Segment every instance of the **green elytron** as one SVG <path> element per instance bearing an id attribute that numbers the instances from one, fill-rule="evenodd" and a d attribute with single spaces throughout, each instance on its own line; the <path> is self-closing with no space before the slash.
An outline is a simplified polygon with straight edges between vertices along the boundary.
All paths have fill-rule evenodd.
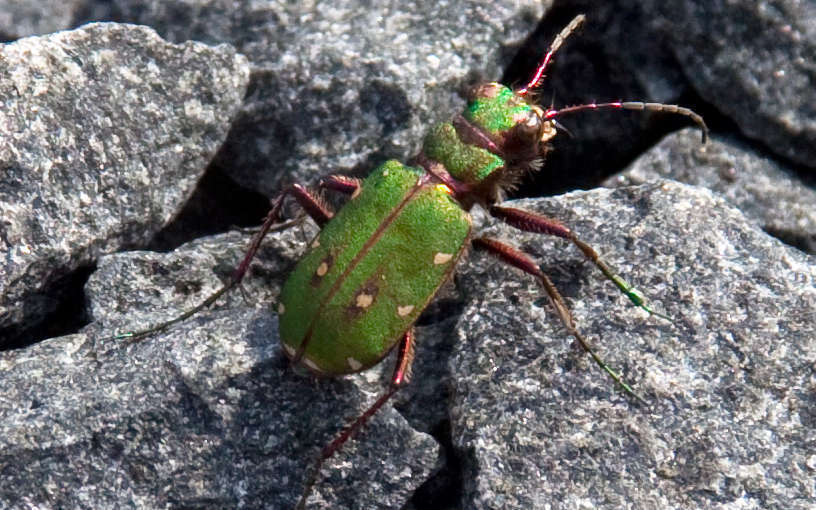
<path id="1" fill-rule="evenodd" d="M 359 195 L 351 200 L 319 234 L 282 289 L 279 307 L 281 340 L 284 349 L 291 358 L 297 358 L 312 371 L 321 374 L 337 375 L 364 370 L 379 362 L 414 322 L 452 270 L 464 248 L 470 231 L 470 218 L 449 194 L 425 177 L 423 169 L 404 166 L 396 161 L 389 161 L 373 172 L 362 184 Z M 428 230 L 427 225 L 439 226 Z"/>
<path id="2" fill-rule="evenodd" d="M 516 91 L 495 82 L 472 89 L 465 112 L 429 130 L 420 153 L 407 165 L 388 160 L 364 180 L 336 175 L 321 180 L 320 187 L 350 195 L 348 203 L 335 214 L 308 190 L 300 185 L 289 186 L 276 198 L 263 225 L 229 283 L 195 309 L 149 330 L 119 336 L 135 339 L 164 328 L 203 309 L 242 279 L 263 238 L 279 221 L 285 198 L 292 197 L 322 229 L 283 287 L 277 307 L 282 347 L 293 364 L 301 364 L 317 375 L 331 376 L 358 372 L 372 367 L 398 346 L 396 364 L 390 386 L 381 397 L 322 450 L 297 507 L 303 509 L 324 461 L 339 449 L 409 378 L 414 346 L 413 324 L 470 246 L 489 253 L 538 279 L 564 326 L 603 370 L 629 393 L 640 398 L 588 345 L 554 284 L 524 252 L 495 239 L 472 236 L 469 210 L 477 203 L 491 215 L 520 230 L 552 235 L 570 240 L 635 304 L 654 315 L 641 296 L 598 257 L 595 250 L 559 221 L 530 212 L 498 205 L 503 190 L 525 173 L 539 169 L 551 139 L 556 135 L 556 117 L 576 111 L 600 108 L 642 109 L 687 115 L 702 128 L 704 142 L 707 129 L 701 117 L 687 109 L 673 105 L 633 102 L 600 103 L 545 110 L 526 101 L 526 93 L 537 85 L 553 54 L 584 19 L 581 14 L 559 33 L 528 85 Z"/>

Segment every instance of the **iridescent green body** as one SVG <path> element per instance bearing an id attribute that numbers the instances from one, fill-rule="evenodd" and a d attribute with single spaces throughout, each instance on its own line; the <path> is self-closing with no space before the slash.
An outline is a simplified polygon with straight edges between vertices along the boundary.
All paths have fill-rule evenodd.
<path id="1" fill-rule="evenodd" d="M 378 363 L 400 340 L 448 277 L 468 244 L 471 226 L 468 205 L 457 202 L 452 196 L 451 186 L 466 185 L 477 186 L 507 164 L 498 154 L 462 140 L 454 124 L 446 123 L 434 127 L 424 141 L 423 154 L 428 165 L 437 167 L 444 177 L 430 172 L 425 168 L 406 166 L 390 160 L 372 172 L 350 200 L 322 229 L 283 287 L 278 307 L 282 343 L 287 354 L 317 374 L 336 375 L 362 371 Z M 489 84 L 476 91 L 463 117 L 479 129 L 498 137 L 531 114 L 531 108 L 509 89 L 497 84 Z"/>
<path id="2" fill-rule="evenodd" d="M 507 87 L 497 83 L 489 83 L 481 87 L 477 97 L 470 102 L 464 113 L 466 119 L 480 126 L 488 132 L 495 135 L 505 132 L 527 119 L 533 111 L 533 107 L 520 96 Z"/>
<path id="3" fill-rule="evenodd" d="M 388 389 L 324 448 L 306 482 L 296 509 L 303 510 L 325 460 L 343 446 L 409 380 L 414 350 L 414 324 L 469 247 L 485 252 L 536 279 L 565 329 L 574 337 L 595 363 L 628 393 L 643 400 L 590 346 L 551 279 L 544 273 L 533 258 L 509 244 L 486 236 L 471 236 L 470 208 L 478 203 L 487 214 L 520 231 L 553 236 L 569 241 L 634 303 L 650 314 L 669 318 L 649 308 L 642 296 L 607 264 L 590 245 L 557 219 L 501 204 L 504 192 L 515 185 L 524 173 L 539 169 L 555 134 L 556 118 L 567 113 L 604 108 L 653 111 L 684 115 L 701 126 L 704 142 L 708 130 L 702 118 L 691 110 L 675 105 L 635 102 L 594 103 L 546 110 L 526 102 L 528 92 L 537 86 L 554 53 L 585 19 L 579 14 L 555 38 L 530 81 L 516 91 L 495 82 L 472 89 L 466 110 L 449 121 L 433 127 L 425 138 L 421 152 L 407 165 L 388 160 L 363 181 L 336 174 L 320 180 L 320 187 L 351 195 L 347 204 L 336 214 L 316 195 L 298 183 L 286 187 L 273 201 L 269 214 L 228 283 L 191 310 L 152 328 L 116 336 L 135 340 L 168 327 L 204 309 L 243 279 L 266 234 L 275 226 L 287 227 L 296 221 L 282 223 L 285 200 L 294 200 L 322 228 L 282 288 L 278 304 L 281 343 L 288 358 L 320 375 L 331 376 L 362 371 L 376 364 L 397 346 L 394 369 Z"/>
<path id="4" fill-rule="evenodd" d="M 470 231 L 470 216 L 450 196 L 443 187 L 428 179 L 424 170 L 405 166 L 395 161 L 388 161 L 377 169 L 363 182 L 359 195 L 351 199 L 322 230 L 283 287 L 279 306 L 281 339 L 285 349 L 292 357 L 305 341 L 302 362 L 315 373 L 334 375 L 360 371 L 375 365 L 388 353 L 423 310 L 450 273 L 463 251 Z"/>

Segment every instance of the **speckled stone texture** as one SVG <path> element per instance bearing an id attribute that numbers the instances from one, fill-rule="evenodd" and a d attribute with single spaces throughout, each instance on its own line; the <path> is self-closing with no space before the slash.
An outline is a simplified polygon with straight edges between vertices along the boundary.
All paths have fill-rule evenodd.
<path id="1" fill-rule="evenodd" d="M 610 365 L 618 369 L 649 404 L 644 406 L 620 393 L 558 323 L 537 284 L 478 253 L 460 276 L 467 303 L 457 325 L 458 347 L 450 362 L 456 385 L 452 407 L 454 444 L 468 454 L 462 508 L 796 508 L 812 508 L 816 493 L 813 483 L 814 363 L 816 359 L 816 265 L 813 258 L 772 239 L 718 195 L 668 180 L 635 187 L 574 193 L 553 199 L 518 202 L 517 206 L 558 217 L 595 246 L 620 273 L 652 299 L 654 308 L 672 318 L 671 323 L 636 309 L 568 243 L 516 233 L 505 227 L 489 227 L 488 235 L 511 240 L 536 256 L 567 297 L 580 327 Z"/>
<path id="2" fill-rule="evenodd" d="M 55 309 L 60 296 L 47 293 L 61 278 L 83 266 L 91 265 L 102 253 L 144 244 L 174 216 L 224 139 L 244 93 L 249 71 L 246 59 L 227 46 L 211 47 L 192 42 L 176 45 L 165 42 L 150 28 L 111 24 L 94 24 L 72 31 L 24 39 L 0 47 L 0 96 L 4 100 L 0 113 L 0 253 L 0 345 L 19 336 Z"/>
<path id="3" fill-rule="evenodd" d="M 0 272 L 0 347 L 18 346 L 0 353 L 0 508 L 291 508 L 300 495 L 308 466 L 325 443 L 380 393 L 391 372 L 391 362 L 356 377 L 317 381 L 290 369 L 279 352 L 274 304 L 281 284 L 315 230 L 309 222 L 269 237 L 243 285 L 204 313 L 133 346 L 110 337 L 118 331 L 152 325 L 196 304 L 220 286 L 241 259 L 251 231 L 203 237 L 233 224 L 221 214 L 229 205 L 260 224 L 266 202 L 285 182 L 310 182 L 335 171 L 362 176 L 390 156 L 407 162 L 430 124 L 459 112 L 465 88 L 484 79 L 523 84 L 555 34 L 580 11 L 588 21 L 558 52 L 537 97 L 544 107 L 620 99 L 679 103 L 703 113 L 713 132 L 705 147 L 684 118 L 635 112 L 591 111 L 559 118 L 564 127 L 542 169 L 517 191 L 537 199 L 515 204 L 557 217 L 575 229 L 673 321 L 648 316 L 632 305 L 565 241 L 511 231 L 474 210 L 477 228 L 530 252 L 560 288 L 588 340 L 649 402 L 645 406 L 626 396 L 574 345 L 533 280 L 475 252 L 419 320 L 413 382 L 325 467 L 308 508 L 437 510 L 630 508 L 805 509 L 816 507 L 815 303 L 812 58 L 816 18 L 808 2 L 585 0 L 550 2 L 311 2 L 176 0 L 149 2 L 80 0 L 60 3 L 0 2 L 0 35 L 13 42 L 0 47 Z M 539 197 L 603 183 L 621 188 Z M 50 309 L 75 306 L 69 321 Z M 87 21 L 110 21 L 124 23 L 77 27 Z"/>
<path id="4" fill-rule="evenodd" d="M 702 147 L 699 143 L 699 134 L 697 130 L 688 129 L 669 136 L 635 161 L 621 173 L 605 181 L 606 186 L 634 185 L 664 178 L 711 189 L 721 195 L 759 225 L 763 230 L 808 253 L 816 254 L 816 191 L 779 161 L 764 155 L 744 142 L 732 137 L 717 138 Z"/>
<path id="5" fill-rule="evenodd" d="M 211 43 L 228 42 L 249 58 L 254 69 L 247 99 L 219 161 L 233 178 L 244 185 L 271 195 L 279 189 L 283 175 L 305 180 L 327 172 L 349 171 L 362 164 L 381 161 L 389 157 L 404 159 L 415 154 L 429 124 L 442 121 L 463 107 L 461 89 L 476 82 L 499 79 L 506 48 L 516 46 L 530 33 L 550 1 L 528 0 L 507 2 L 461 1 L 449 2 L 427 1 L 407 3 L 396 0 L 368 2 L 344 1 L 303 3 L 276 1 L 251 2 L 236 10 L 233 0 L 135 1 L 117 0 L 113 2 L 121 20 L 152 25 L 168 40 L 181 41 L 190 38 Z"/>

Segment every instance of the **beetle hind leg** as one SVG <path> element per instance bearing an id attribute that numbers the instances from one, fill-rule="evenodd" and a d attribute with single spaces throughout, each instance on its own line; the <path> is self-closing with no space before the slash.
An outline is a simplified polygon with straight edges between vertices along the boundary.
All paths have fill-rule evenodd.
<path id="1" fill-rule="evenodd" d="M 606 278 L 614 283 L 622 293 L 628 297 L 631 302 L 651 315 L 657 316 L 669 321 L 673 320 L 669 317 L 656 311 L 646 303 L 646 300 L 640 292 L 627 282 L 602 260 L 596 251 L 588 244 L 582 240 L 571 230 L 556 219 L 550 218 L 531 212 L 509 207 L 491 206 L 488 213 L 513 227 L 523 231 L 551 235 L 569 240 L 603 273 Z"/>
<path id="2" fill-rule="evenodd" d="M 646 403 L 622 378 L 619 374 L 605 363 L 589 344 L 585 337 L 578 330 L 574 319 L 568 307 L 552 281 L 527 254 L 511 246 L 489 238 L 477 238 L 472 240 L 472 244 L 475 249 L 483 250 L 498 258 L 507 264 L 517 268 L 535 277 L 544 289 L 552 306 L 555 310 L 564 326 L 601 369 L 605 371 L 608 375 L 628 393 L 640 401 Z"/>
<path id="3" fill-rule="evenodd" d="M 347 426 L 329 443 L 322 450 L 308 476 L 304 491 L 297 505 L 295 510 L 303 510 L 307 500 L 318 480 L 319 474 L 324 462 L 337 452 L 346 442 L 359 432 L 368 420 L 403 386 L 410 380 L 411 370 L 414 357 L 414 333 L 413 327 L 404 334 L 399 344 L 396 365 L 388 388 L 374 403 Z"/>

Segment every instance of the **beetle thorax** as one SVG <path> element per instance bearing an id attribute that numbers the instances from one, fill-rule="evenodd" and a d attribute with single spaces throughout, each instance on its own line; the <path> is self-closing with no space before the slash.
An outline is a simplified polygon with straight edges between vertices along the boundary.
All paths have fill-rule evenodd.
<path id="1" fill-rule="evenodd" d="M 415 161 L 453 190 L 453 195 L 468 210 L 474 203 L 489 204 L 496 202 L 504 189 L 511 188 L 525 172 L 539 168 L 548 147 L 547 142 L 555 136 L 556 130 L 553 122 L 546 119 L 543 110 L 537 106 L 528 104 L 524 97 L 499 83 L 489 83 L 473 88 L 469 95 L 467 109 L 449 122 L 436 125 L 426 136 L 421 153 Z"/>

